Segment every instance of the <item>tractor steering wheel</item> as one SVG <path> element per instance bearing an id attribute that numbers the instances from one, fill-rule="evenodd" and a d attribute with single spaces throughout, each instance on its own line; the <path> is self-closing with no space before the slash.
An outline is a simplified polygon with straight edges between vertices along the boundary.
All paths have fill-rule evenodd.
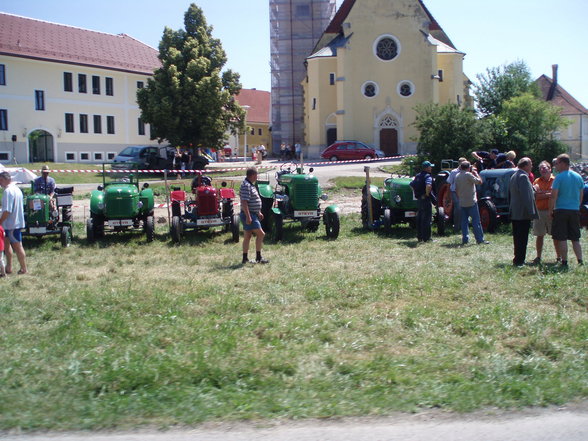
<path id="1" fill-rule="evenodd" d="M 288 170 L 289 171 L 296 168 L 296 164 L 293 162 L 285 162 L 280 165 L 280 171 Z"/>

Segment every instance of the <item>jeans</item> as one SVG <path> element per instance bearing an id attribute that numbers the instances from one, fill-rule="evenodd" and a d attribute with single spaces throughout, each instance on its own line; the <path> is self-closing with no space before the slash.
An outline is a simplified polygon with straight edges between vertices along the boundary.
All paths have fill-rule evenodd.
<path id="1" fill-rule="evenodd" d="M 460 207 L 459 200 L 455 191 L 451 191 L 451 195 L 453 204 L 453 218 L 454 232 L 458 232 L 461 227 L 461 211 Z"/>
<path id="2" fill-rule="evenodd" d="M 417 201 L 417 214 L 416 218 L 417 238 L 418 241 L 427 241 L 431 239 L 432 206 L 430 198 L 426 197 L 425 199 L 419 198 Z"/>
<path id="3" fill-rule="evenodd" d="M 514 252 L 513 265 L 522 265 L 525 263 L 528 240 L 529 233 L 531 224 L 531 220 L 511 220 L 512 224 L 512 229 L 514 248 Z"/>
<path id="4" fill-rule="evenodd" d="M 461 222 L 462 236 L 462 243 L 467 244 L 469 241 L 469 219 L 471 216 L 472 222 L 472 226 L 474 231 L 474 235 L 477 243 L 480 243 L 484 241 L 483 231 L 480 220 L 479 211 L 477 203 L 476 202 L 473 206 L 469 207 L 460 207 Z"/>

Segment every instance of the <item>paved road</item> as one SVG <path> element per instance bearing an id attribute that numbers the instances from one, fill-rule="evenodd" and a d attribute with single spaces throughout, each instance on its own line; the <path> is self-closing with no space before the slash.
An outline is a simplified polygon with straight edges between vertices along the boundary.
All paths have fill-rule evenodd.
<path id="1" fill-rule="evenodd" d="M 231 423 L 207 424 L 200 428 L 168 431 L 144 430 L 129 432 L 100 433 L 41 434 L 0 437 L 6 441 L 39 441 L 43 440 L 58 441 L 248 441 L 252 440 L 275 441 L 584 441 L 588 440 L 588 405 L 584 403 L 567 409 L 535 409 L 514 413 L 499 413 L 491 415 L 484 413 L 462 416 L 440 413 L 403 414 L 386 418 L 361 418 L 334 420 L 293 422 Z"/>

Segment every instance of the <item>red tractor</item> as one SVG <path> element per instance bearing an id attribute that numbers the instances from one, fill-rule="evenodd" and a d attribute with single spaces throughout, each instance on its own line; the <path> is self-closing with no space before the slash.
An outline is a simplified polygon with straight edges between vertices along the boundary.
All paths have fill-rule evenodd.
<path id="1" fill-rule="evenodd" d="M 232 233 L 233 242 L 238 243 L 240 231 L 239 222 L 239 215 L 235 211 L 234 207 L 236 196 L 234 189 L 227 187 L 227 183 L 223 181 L 220 188 L 212 187 L 210 177 L 199 175 L 191 182 L 192 193 L 190 194 L 178 187 L 174 187 L 170 193 L 172 217 L 171 221 L 170 232 L 172 239 L 175 243 L 180 243 L 186 230 L 204 230 L 214 227 L 223 226 L 225 231 Z"/>

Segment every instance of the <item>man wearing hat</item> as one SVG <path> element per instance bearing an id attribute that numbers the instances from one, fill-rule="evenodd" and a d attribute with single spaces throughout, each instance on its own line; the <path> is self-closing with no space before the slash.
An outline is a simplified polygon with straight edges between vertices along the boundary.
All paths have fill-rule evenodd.
<path id="1" fill-rule="evenodd" d="M 50 196 L 51 211 L 56 211 L 56 206 L 55 202 L 54 195 L 56 184 L 55 180 L 49 176 L 49 169 L 48 165 L 43 165 L 41 171 L 41 176 L 35 179 L 34 184 L 34 192 L 40 194 L 44 194 Z"/>
<path id="2" fill-rule="evenodd" d="M 427 242 L 431 240 L 432 203 L 432 187 L 433 181 L 431 173 L 434 166 L 429 160 L 422 163 L 422 171 L 416 175 L 410 185 L 413 189 L 414 195 L 417 200 L 417 214 L 416 218 L 417 238 L 418 242 Z"/>

